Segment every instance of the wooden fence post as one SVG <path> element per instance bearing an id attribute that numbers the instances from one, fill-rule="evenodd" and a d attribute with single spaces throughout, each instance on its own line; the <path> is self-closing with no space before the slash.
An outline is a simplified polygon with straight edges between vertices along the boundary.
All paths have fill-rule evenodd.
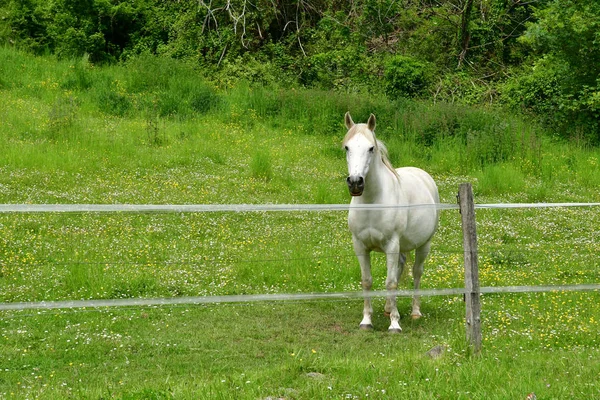
<path id="1" fill-rule="evenodd" d="M 480 288 L 479 281 L 477 239 L 474 203 L 472 185 L 469 183 L 460 184 L 458 197 L 462 219 L 463 241 L 465 273 L 465 291 L 466 313 L 466 334 L 475 355 L 480 352 L 482 344 L 481 322 L 480 315 L 481 308 L 480 301 Z"/>

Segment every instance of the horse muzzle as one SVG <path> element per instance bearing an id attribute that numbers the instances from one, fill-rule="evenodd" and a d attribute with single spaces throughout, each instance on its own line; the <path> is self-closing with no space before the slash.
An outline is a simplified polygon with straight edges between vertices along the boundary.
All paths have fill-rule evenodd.
<path id="1" fill-rule="evenodd" d="M 360 176 L 349 176 L 346 181 L 350 192 L 351 196 L 361 196 L 364 190 L 365 182 L 364 183 L 364 178 Z"/>

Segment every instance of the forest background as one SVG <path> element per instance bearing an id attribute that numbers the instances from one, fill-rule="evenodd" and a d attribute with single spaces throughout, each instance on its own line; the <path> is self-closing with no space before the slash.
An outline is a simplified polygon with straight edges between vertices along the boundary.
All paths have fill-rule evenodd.
<path id="1" fill-rule="evenodd" d="M 0 42 L 41 54 L 53 54 L 62 59 L 79 59 L 86 64 L 125 63 L 148 54 L 180 59 L 193 65 L 202 76 L 220 88 L 230 87 L 240 81 L 287 89 L 303 87 L 386 96 L 391 100 L 403 97 L 439 102 L 497 105 L 532 117 L 546 126 L 553 134 L 587 144 L 600 144 L 600 2 L 589 0 L 278 0 L 51 0 L 0 0 Z"/>

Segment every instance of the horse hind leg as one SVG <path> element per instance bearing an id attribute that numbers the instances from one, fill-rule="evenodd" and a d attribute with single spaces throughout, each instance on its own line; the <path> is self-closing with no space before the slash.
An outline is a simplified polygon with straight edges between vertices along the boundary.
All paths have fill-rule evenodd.
<path id="1" fill-rule="evenodd" d="M 415 259 L 413 267 L 413 276 L 415 292 L 413 299 L 412 309 L 411 316 L 414 319 L 419 319 L 422 315 L 420 311 L 420 298 L 419 291 L 421 279 L 424 269 L 424 264 L 427 257 L 430 251 L 430 242 L 428 242 L 419 248 L 415 252 Z"/>

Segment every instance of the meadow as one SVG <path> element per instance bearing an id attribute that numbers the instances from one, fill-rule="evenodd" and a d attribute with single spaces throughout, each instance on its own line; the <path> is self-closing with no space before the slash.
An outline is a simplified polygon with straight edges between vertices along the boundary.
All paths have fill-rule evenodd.
<path id="1" fill-rule="evenodd" d="M 379 137 L 387 144 L 394 166 L 412 165 L 427 169 L 438 183 L 443 203 L 455 203 L 459 183 L 473 182 L 476 202 L 600 202 L 600 150 L 558 139 L 526 120 L 499 110 L 400 100 L 392 102 L 380 97 L 202 81 L 191 65 L 143 56 L 124 65 L 97 67 L 85 60 L 59 61 L 2 48 L 0 54 L 0 203 L 195 204 L 348 203 L 345 160 L 341 147 L 344 113 L 350 109 L 357 123 L 376 113 Z M 423 319 L 410 320 L 409 299 L 399 299 L 403 334 L 389 336 L 381 298 L 375 302 L 375 332 L 358 331 L 363 301 L 351 300 L 14 311 L 0 312 L 0 398 L 231 399 L 363 399 L 368 398 L 523 399 L 532 392 L 539 398 L 594 398 L 600 396 L 600 295 L 596 292 L 483 295 L 482 299 L 483 352 L 473 357 L 465 343 L 463 299 L 459 295 L 423 298 Z M 0 302 L 277 293 L 360 291 L 360 271 L 352 249 L 344 212 L 318 212 L 135 214 L 0 214 Z M 600 282 L 599 211 L 595 207 L 477 211 L 481 286 L 577 284 Z M 444 211 L 423 280 L 424 288 L 462 287 L 462 237 L 458 211 Z M 373 255 L 375 289 L 384 289 L 384 257 Z M 426 352 L 441 345 L 441 356 L 432 358 Z M 402 279 L 402 288 L 412 287 L 409 273 Z"/>

